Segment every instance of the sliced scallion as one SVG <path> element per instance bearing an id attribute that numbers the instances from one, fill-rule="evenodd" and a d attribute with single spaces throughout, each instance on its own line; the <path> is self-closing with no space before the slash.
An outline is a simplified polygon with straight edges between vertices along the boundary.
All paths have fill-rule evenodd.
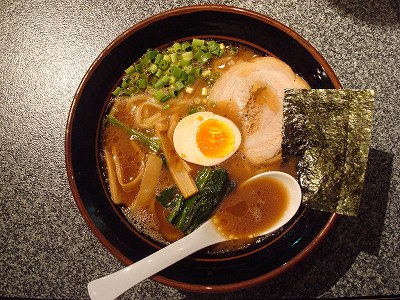
<path id="1" fill-rule="evenodd" d="M 204 45 L 204 40 L 195 38 L 192 40 L 192 46 L 195 47 L 200 47 Z"/>
<path id="2" fill-rule="evenodd" d="M 171 75 L 177 79 L 179 79 L 181 75 L 182 71 L 179 67 L 174 65 L 174 66 L 171 67 Z"/>
<path id="3" fill-rule="evenodd" d="M 160 69 L 159 68 L 155 74 L 156 77 L 160 78 L 163 74 L 164 73 L 163 70 Z"/>
<path id="4" fill-rule="evenodd" d="M 161 53 L 157 54 L 157 55 L 154 60 L 154 64 L 158 65 L 161 61 L 163 59 L 163 55 Z"/>
<path id="5" fill-rule="evenodd" d="M 131 66 L 126 69 L 125 68 L 125 72 L 127 75 L 131 75 L 134 71 L 135 73 L 135 68 L 132 64 Z"/>
<path id="6" fill-rule="evenodd" d="M 143 73 L 143 64 L 144 63 L 140 62 L 136 64 L 135 65 L 135 70 L 139 73 Z"/>
<path id="7" fill-rule="evenodd" d="M 158 69 L 157 65 L 153 64 L 151 64 L 149 68 L 149 71 L 153 74 L 155 74 L 156 73 Z"/>
<path id="8" fill-rule="evenodd" d="M 120 93 L 122 89 L 121 87 L 116 87 L 116 89 L 111 93 L 115 96 L 118 96 Z"/>
<path id="9" fill-rule="evenodd" d="M 145 79 L 139 79 L 137 82 L 138 87 L 141 89 L 145 89 L 147 86 L 147 80 Z"/>
<path id="10" fill-rule="evenodd" d="M 182 54 L 182 59 L 184 60 L 188 60 L 190 61 L 193 57 L 193 53 L 192 51 L 188 51 L 183 53 Z"/>
<path id="11" fill-rule="evenodd" d="M 172 97 L 176 97 L 178 95 L 178 91 L 175 89 L 171 88 L 170 90 L 169 88 L 168 94 Z"/>
<path id="12" fill-rule="evenodd" d="M 188 42 L 186 41 L 182 43 L 181 46 L 184 52 L 185 51 L 191 51 L 192 49 L 192 45 Z"/>
<path id="13" fill-rule="evenodd" d="M 183 67 L 191 65 L 192 61 L 191 60 L 187 60 L 183 59 L 181 60 L 181 64 Z"/>
<path id="14" fill-rule="evenodd" d="M 169 65 L 168 61 L 164 60 L 161 60 L 158 65 L 161 70 L 167 70 L 169 66 Z"/>
<path id="15" fill-rule="evenodd" d="M 181 81 L 177 81 L 175 84 L 175 90 L 179 91 L 185 87 L 185 86 Z"/>
<path id="16" fill-rule="evenodd" d="M 170 48 L 172 48 L 172 52 L 176 52 L 178 54 L 182 53 L 182 47 L 180 43 L 176 42 L 177 43 L 174 43 L 172 47 Z"/>
<path id="17" fill-rule="evenodd" d="M 167 94 L 162 90 L 155 90 L 153 94 L 154 98 L 158 101 L 163 102 L 167 101 L 170 97 L 171 96 Z"/>
<path id="18" fill-rule="evenodd" d="M 157 55 L 158 55 L 158 51 L 156 50 L 149 49 L 146 54 L 147 56 L 150 60 L 154 60 Z"/>
<path id="19" fill-rule="evenodd" d="M 161 79 L 160 79 L 154 84 L 154 88 L 159 89 L 161 89 L 163 86 L 164 88 L 165 82 Z"/>
<path id="20" fill-rule="evenodd" d="M 154 96 L 157 101 L 163 102 L 172 97 L 176 97 L 181 90 L 185 90 L 188 93 L 193 93 L 194 89 L 191 85 L 199 78 L 210 84 L 218 77 L 210 71 L 206 64 L 214 57 L 222 57 L 225 53 L 225 49 L 230 49 L 229 53 L 235 55 L 238 49 L 232 46 L 227 47 L 222 43 L 212 40 L 207 40 L 195 38 L 190 41 L 176 42 L 171 46 L 165 50 L 149 49 L 140 59 L 125 70 L 126 74 L 122 80 L 120 85 L 112 92 L 114 96 L 120 96 L 136 94 L 142 92 L 148 92 Z"/>

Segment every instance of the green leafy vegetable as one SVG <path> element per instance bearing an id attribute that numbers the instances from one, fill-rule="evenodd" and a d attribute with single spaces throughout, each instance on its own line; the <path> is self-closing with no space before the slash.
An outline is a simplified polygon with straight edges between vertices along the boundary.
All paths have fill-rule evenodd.
<path id="1" fill-rule="evenodd" d="M 177 214 L 179 213 L 182 208 L 185 199 L 176 186 L 171 187 L 166 189 L 156 196 L 157 200 L 166 208 L 170 211 L 167 219 L 172 223 Z M 211 173 L 211 168 L 205 167 L 200 171 L 195 180 L 196 185 L 199 190 L 203 188 L 209 177 Z"/>
<path id="2" fill-rule="evenodd" d="M 178 189 L 175 185 L 171 187 L 166 189 L 156 196 L 156 198 L 164 207 L 168 209 L 169 213 L 168 217 L 167 215 L 167 221 L 172 222 L 175 217 L 179 212 L 182 206 L 184 199 L 184 197 L 180 194 Z"/>
<path id="3" fill-rule="evenodd" d="M 179 229 L 186 234 L 190 233 L 210 218 L 221 202 L 224 197 L 236 186 L 235 182 L 229 180 L 225 169 L 215 168 L 217 169 L 203 168 L 199 173 L 195 181 L 199 189 L 198 193 L 186 199 L 180 194 L 177 188 L 173 187 L 167 189 L 156 196 L 157 200 L 165 207 L 169 210 L 168 220 Z"/>
<path id="4" fill-rule="evenodd" d="M 131 137 L 149 148 L 156 153 L 160 151 L 161 147 L 161 146 L 160 142 L 158 138 L 154 136 L 150 136 L 144 133 L 131 128 L 114 117 L 110 115 L 107 115 L 106 117 L 109 123 L 112 125 L 116 126 L 125 130 Z"/>

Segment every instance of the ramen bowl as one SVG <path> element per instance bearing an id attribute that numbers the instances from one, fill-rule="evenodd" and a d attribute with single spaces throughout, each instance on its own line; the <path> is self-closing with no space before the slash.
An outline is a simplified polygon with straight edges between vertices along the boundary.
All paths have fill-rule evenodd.
<path id="1" fill-rule="evenodd" d="M 119 207 L 112 203 L 101 161 L 101 130 L 111 93 L 120 82 L 124 70 L 137 60 L 150 48 L 161 48 L 174 42 L 195 38 L 209 38 L 242 44 L 265 54 L 274 56 L 285 62 L 313 88 L 329 89 L 340 88 L 340 83 L 329 65 L 313 46 L 292 30 L 279 22 L 261 14 L 239 8 L 224 6 L 205 5 L 187 7 L 171 10 L 151 17 L 134 25 L 115 39 L 107 48 L 103 50 L 88 70 L 79 86 L 72 103 L 67 124 L 65 142 L 67 174 L 73 195 L 80 212 L 91 230 L 105 248 L 125 265 L 131 264 L 157 251 L 162 245 L 138 232 L 126 218 Z M 270 280 L 292 267 L 301 260 L 323 239 L 336 219 L 336 214 L 307 209 L 301 206 L 293 218 L 274 234 L 263 238 L 256 243 L 233 251 L 202 250 L 164 270 L 151 278 L 159 282 L 179 289 L 197 292 L 222 292 L 245 288 Z"/>

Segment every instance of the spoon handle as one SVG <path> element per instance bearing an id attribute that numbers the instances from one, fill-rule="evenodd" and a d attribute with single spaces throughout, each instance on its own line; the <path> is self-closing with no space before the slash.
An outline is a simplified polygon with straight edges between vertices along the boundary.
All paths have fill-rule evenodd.
<path id="1" fill-rule="evenodd" d="M 90 282 L 89 281 L 88 288 L 89 295 L 92 300 L 103 300 L 114 299 L 133 286 L 187 256 L 203 248 L 221 241 L 224 239 L 216 233 L 210 232 L 210 223 L 208 221 L 192 233 L 177 241 L 167 246 L 135 263 L 116 272 Z"/>

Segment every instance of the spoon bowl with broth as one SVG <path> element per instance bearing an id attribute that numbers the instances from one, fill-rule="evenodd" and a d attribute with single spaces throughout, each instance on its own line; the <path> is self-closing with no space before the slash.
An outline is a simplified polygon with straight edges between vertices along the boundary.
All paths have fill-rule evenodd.
<path id="1" fill-rule="evenodd" d="M 296 179 L 287 173 L 276 171 L 271 171 L 259 174 L 242 183 L 232 195 L 225 200 L 213 217 L 191 233 L 145 258 L 121 270 L 92 281 L 88 285 L 89 294 L 91 299 L 96 300 L 114 299 L 133 286 L 167 267 L 205 247 L 225 241 L 235 239 L 244 239 L 271 234 L 286 224 L 296 213 L 300 206 L 302 196 L 301 189 Z"/>

